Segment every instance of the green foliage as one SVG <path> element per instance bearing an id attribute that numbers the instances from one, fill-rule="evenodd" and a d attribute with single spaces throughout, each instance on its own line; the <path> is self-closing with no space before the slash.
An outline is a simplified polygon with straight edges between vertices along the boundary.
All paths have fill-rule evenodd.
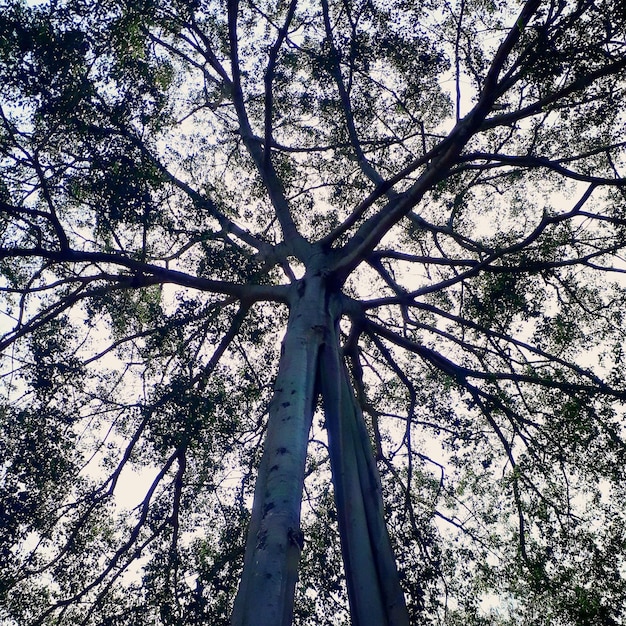
<path id="1" fill-rule="evenodd" d="M 380 469 L 385 513 L 412 624 L 612 626 L 622 624 L 626 590 L 624 306 L 626 22 L 623 0 L 565 2 L 320 0 L 300 3 L 199 0 L 0 0 L 0 621 L 9 625 L 227 624 L 243 567 L 249 511 L 269 420 L 277 413 L 272 399 L 289 309 L 316 280 L 324 283 L 319 303 L 329 323 L 309 329 L 313 342 L 335 323 Z M 294 616 L 295 624 L 348 624 L 349 612 L 325 430 L 316 425 L 311 433 L 303 503 L 304 542 Z"/>

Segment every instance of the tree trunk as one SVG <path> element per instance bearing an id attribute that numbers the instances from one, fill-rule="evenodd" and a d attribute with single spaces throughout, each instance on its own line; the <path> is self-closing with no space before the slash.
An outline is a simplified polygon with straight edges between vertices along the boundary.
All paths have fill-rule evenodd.
<path id="1" fill-rule="evenodd" d="M 344 565 L 353 626 L 408 626 L 409 618 L 385 521 L 380 480 L 371 445 L 360 408 L 356 400 L 346 365 L 341 355 L 339 343 L 333 325 L 329 325 L 331 336 L 322 349 L 319 377 L 328 434 L 331 465 Z"/>
<path id="2" fill-rule="evenodd" d="M 268 427 L 256 484 L 251 521 L 248 533 L 242 576 L 231 619 L 232 626 L 290 626 L 292 621 L 293 603 L 300 553 L 303 540 L 300 528 L 300 513 L 309 435 L 315 403 L 315 383 L 319 352 L 328 322 L 325 304 L 325 288 L 321 277 L 304 277 L 292 299 L 286 335 L 283 340 L 279 370 L 269 414 Z"/>
<path id="3" fill-rule="evenodd" d="M 279 370 L 269 414 L 268 428 L 257 479 L 251 520 L 247 540 L 243 572 L 231 619 L 232 626 L 290 626 L 292 622 L 294 593 L 303 538 L 300 528 L 301 503 L 308 443 L 317 390 L 322 393 L 329 439 L 330 457 L 344 564 L 353 626 L 408 626 L 408 615 L 384 518 L 380 481 L 367 431 L 351 385 L 348 372 L 340 353 L 340 347 L 323 280 L 318 276 L 302 280 L 291 304 L 287 331 L 283 341 Z"/>

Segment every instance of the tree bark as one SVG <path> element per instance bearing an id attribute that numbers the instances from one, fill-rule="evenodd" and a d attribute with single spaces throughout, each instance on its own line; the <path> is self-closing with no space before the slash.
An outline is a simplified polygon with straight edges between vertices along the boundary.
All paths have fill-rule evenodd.
<path id="1" fill-rule="evenodd" d="M 303 537 L 300 528 L 300 512 L 309 434 L 315 405 L 317 391 L 321 392 L 328 431 L 330 456 L 342 549 L 353 626 L 409 626 L 408 616 L 394 557 L 384 519 L 380 480 L 368 435 L 343 358 L 323 279 L 319 277 L 304 277 L 292 297 L 287 331 L 283 341 L 279 370 L 269 414 L 268 429 L 257 479 L 251 520 L 247 540 L 243 572 L 231 619 L 232 626 L 291 626 L 293 614 L 293 601 Z"/>
<path id="2" fill-rule="evenodd" d="M 293 603 L 300 553 L 303 541 L 300 525 L 300 513 L 308 442 L 316 396 L 315 385 L 319 352 L 328 322 L 325 304 L 325 289 L 322 277 L 304 277 L 292 295 L 287 331 L 283 340 L 279 369 L 269 413 L 268 428 L 256 484 L 252 514 L 247 540 L 242 576 L 231 619 L 232 626 L 290 626 L 292 621 Z"/>
<path id="3" fill-rule="evenodd" d="M 330 457 L 343 558 L 353 626 L 409 626 L 409 620 L 403 592 L 400 585 L 395 559 L 385 523 L 381 484 L 371 445 L 360 408 L 355 397 L 347 368 L 341 354 L 336 330 L 330 325 L 330 335 L 321 352 L 319 382 L 328 432 Z"/>

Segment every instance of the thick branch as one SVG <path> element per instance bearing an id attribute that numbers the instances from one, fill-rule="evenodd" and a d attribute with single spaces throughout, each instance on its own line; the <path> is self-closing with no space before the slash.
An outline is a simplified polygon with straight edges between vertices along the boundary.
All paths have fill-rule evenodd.
<path id="1" fill-rule="evenodd" d="M 250 302 L 262 300 L 269 300 L 287 302 L 288 294 L 288 287 L 281 285 L 265 285 L 241 284 L 204 278 L 137 260 L 120 254 L 112 253 L 70 250 L 64 251 L 53 251 L 36 248 L 6 248 L 0 250 L 0 259 L 9 258 L 38 258 L 47 259 L 59 264 L 76 263 L 101 264 L 108 264 L 130 270 L 134 275 L 135 286 L 140 287 L 148 284 L 167 283 L 175 284 L 202 291 L 206 291 L 234 296 L 243 301 Z"/>
<path id="2" fill-rule="evenodd" d="M 266 168 L 271 167 L 271 148 L 273 144 L 273 105 L 274 101 L 273 94 L 273 84 L 279 52 L 287 36 L 289 28 L 295 14 L 298 0 L 291 0 L 283 26 L 279 30 L 276 40 L 270 49 L 268 62 L 265 73 L 265 124 L 264 155 L 263 166 Z"/>
<path id="3" fill-rule="evenodd" d="M 367 178 L 378 187 L 384 186 L 384 179 L 375 169 L 365 156 L 357 133 L 351 101 L 342 76 L 340 63 L 341 59 L 339 51 L 335 45 L 327 0 L 322 0 L 322 6 L 326 38 L 330 51 L 331 73 L 337 87 L 350 142 L 355 154 L 360 168 Z M 387 197 L 392 198 L 397 195 L 390 186 L 386 191 Z"/>
<path id="4" fill-rule="evenodd" d="M 562 166 L 559 160 L 552 160 L 545 157 L 496 154 L 477 152 L 464 155 L 459 159 L 459 163 L 467 163 L 449 171 L 451 175 L 460 171 L 469 170 L 484 170 L 504 166 L 514 166 L 522 168 L 547 169 L 574 180 L 591 183 L 598 186 L 602 185 L 611 186 L 626 186 L 626 178 L 609 178 L 580 173 Z M 487 161 L 483 165 L 474 161 Z"/>
<path id="5" fill-rule="evenodd" d="M 366 332 L 376 334 L 409 351 L 419 356 L 432 365 L 464 386 L 466 386 L 467 380 L 472 378 L 489 381 L 506 380 L 533 384 L 552 389 L 559 389 L 565 391 L 585 392 L 591 394 L 605 394 L 617 398 L 626 398 L 626 390 L 615 389 L 606 383 L 584 384 L 559 380 L 555 378 L 512 372 L 486 372 L 459 365 L 432 349 L 397 334 L 390 329 L 368 320 L 362 323 Z"/>
<path id="6" fill-rule="evenodd" d="M 247 114 L 242 86 L 238 47 L 238 20 L 239 0 L 228 0 L 228 24 L 230 43 L 232 83 L 232 96 L 240 127 L 240 134 L 245 145 L 249 152 L 266 187 L 282 230 L 285 242 L 293 251 L 294 255 L 303 258 L 308 248 L 307 242 L 298 231 L 292 216 L 283 186 L 271 162 L 271 158 L 265 156 L 265 150 L 270 150 L 269 145 L 263 148 L 262 144 L 254 134 Z"/>

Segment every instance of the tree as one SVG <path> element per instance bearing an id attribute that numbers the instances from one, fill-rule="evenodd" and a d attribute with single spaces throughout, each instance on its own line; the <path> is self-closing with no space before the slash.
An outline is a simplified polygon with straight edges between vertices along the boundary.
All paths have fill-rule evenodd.
<path id="1" fill-rule="evenodd" d="M 344 624 L 367 624 L 621 624 L 625 595 L 624 331 L 626 220 L 625 162 L 626 8 L 622 0 L 408 2 L 401 0 L 246 1 L 184 0 L 4 0 L 0 20 L 0 191 L 3 358 L 0 615 L 8 624 Z M 146 491 L 136 502 L 119 502 L 138 473 Z"/>

